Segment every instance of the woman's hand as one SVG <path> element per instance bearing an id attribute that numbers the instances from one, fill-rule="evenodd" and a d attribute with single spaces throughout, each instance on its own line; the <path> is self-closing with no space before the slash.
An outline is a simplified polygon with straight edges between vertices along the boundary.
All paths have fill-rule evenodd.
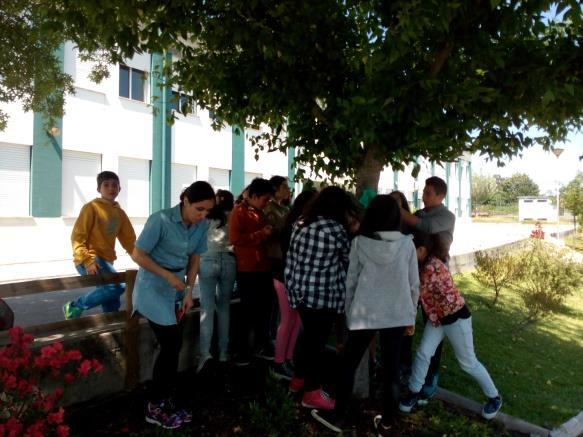
<path id="1" fill-rule="evenodd" d="M 175 276 L 172 272 L 168 272 L 168 276 L 166 278 L 167 282 L 176 290 L 178 291 L 182 291 L 184 290 L 186 286 L 182 280 Z"/>
<path id="2" fill-rule="evenodd" d="M 415 325 L 410 325 L 412 326 L 407 326 L 404 333 L 405 336 L 413 336 L 415 332 Z"/>

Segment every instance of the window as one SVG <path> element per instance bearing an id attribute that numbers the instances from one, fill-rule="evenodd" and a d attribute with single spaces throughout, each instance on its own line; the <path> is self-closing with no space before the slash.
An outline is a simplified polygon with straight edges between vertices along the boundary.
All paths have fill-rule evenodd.
<path id="1" fill-rule="evenodd" d="M 119 96 L 134 100 L 145 102 L 145 82 L 146 74 L 144 71 L 128 67 L 124 65 L 120 65 L 119 70 Z"/>
<path id="2" fill-rule="evenodd" d="M 172 96 L 171 100 L 169 104 L 170 109 L 176 111 L 185 115 L 191 114 L 196 116 L 196 103 L 193 98 L 183 93 L 172 91 Z"/>

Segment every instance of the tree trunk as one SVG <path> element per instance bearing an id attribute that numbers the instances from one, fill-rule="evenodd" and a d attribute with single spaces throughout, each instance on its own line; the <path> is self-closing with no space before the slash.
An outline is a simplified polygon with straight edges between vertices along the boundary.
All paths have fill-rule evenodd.
<path id="1" fill-rule="evenodd" d="M 361 166 L 357 171 L 356 182 L 356 196 L 358 200 L 367 187 L 376 191 L 378 191 L 378 185 L 380 177 L 380 174 L 384 167 L 376 152 L 377 148 L 374 146 L 369 146 L 366 150 Z"/>

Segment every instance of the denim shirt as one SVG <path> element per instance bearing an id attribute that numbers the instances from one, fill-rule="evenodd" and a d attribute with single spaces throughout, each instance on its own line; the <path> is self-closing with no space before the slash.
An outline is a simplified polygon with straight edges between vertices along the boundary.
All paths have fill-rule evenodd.
<path id="1" fill-rule="evenodd" d="M 173 273 L 183 282 L 190 255 L 205 253 L 207 249 L 207 237 L 208 223 L 206 219 L 195 225 L 186 226 L 182 220 L 180 203 L 174 207 L 156 212 L 149 217 L 140 236 L 134 245 L 145 252 L 159 265 L 170 270 L 180 270 Z M 163 278 L 143 268 L 139 268 L 133 294 L 133 310 L 138 312 L 146 318 L 159 325 L 176 325 L 175 302 L 183 300 L 183 292 L 178 292 Z"/>

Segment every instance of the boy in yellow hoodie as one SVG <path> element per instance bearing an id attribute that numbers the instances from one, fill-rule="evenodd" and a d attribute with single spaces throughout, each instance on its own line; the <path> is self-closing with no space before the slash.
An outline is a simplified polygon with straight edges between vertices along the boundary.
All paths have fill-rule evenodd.
<path id="1" fill-rule="evenodd" d="M 120 188 L 119 177 L 114 172 L 105 171 L 97 174 L 97 190 L 101 196 L 84 205 L 75 223 L 71 236 L 74 260 L 77 271 L 82 275 L 114 272 L 113 263 L 116 258 L 115 247 L 115 238 L 119 240 L 124 249 L 131 254 L 134 248 L 136 235 L 127 215 L 115 200 L 119 194 Z M 119 311 L 120 305 L 120 297 L 125 289 L 125 284 L 107 284 L 97 287 L 92 291 L 81 296 L 74 301 L 67 302 L 62 308 L 66 319 L 71 319 L 80 317 L 83 311 L 101 304 L 103 312 Z"/>

